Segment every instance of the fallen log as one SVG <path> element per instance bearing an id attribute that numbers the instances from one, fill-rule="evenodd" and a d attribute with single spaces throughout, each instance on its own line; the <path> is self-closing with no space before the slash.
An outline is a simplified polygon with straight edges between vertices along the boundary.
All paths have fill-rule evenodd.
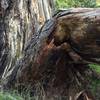
<path id="1" fill-rule="evenodd" d="M 53 18 L 45 22 L 44 26 L 41 28 L 39 32 L 35 33 L 30 41 L 27 45 L 24 51 L 23 57 L 17 62 L 13 71 L 11 75 L 4 82 L 6 83 L 3 83 L 4 87 L 8 88 L 15 87 L 19 87 L 21 86 L 26 87 L 30 85 L 33 90 L 34 87 L 36 83 L 40 82 L 46 92 L 46 95 L 53 96 L 55 95 L 60 96 L 66 96 L 69 98 L 73 98 L 70 100 L 75 100 L 75 97 L 76 93 L 77 93 L 83 89 L 87 89 L 89 87 L 87 87 L 89 82 L 88 78 L 87 78 L 89 74 L 89 69 L 88 64 L 92 62 L 96 63 L 100 63 L 100 9 L 80 8 L 76 8 L 78 9 L 71 9 L 59 12 L 54 15 Z"/>

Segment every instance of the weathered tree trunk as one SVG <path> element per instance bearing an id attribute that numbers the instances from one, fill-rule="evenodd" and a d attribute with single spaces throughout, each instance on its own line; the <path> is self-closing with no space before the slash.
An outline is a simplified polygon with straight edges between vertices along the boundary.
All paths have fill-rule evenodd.
<path id="1" fill-rule="evenodd" d="M 35 84 L 39 83 L 40 82 L 44 89 L 47 95 L 51 96 L 51 97 L 56 95 L 59 96 L 67 96 L 68 100 L 83 100 L 81 99 L 75 99 L 76 97 L 76 93 L 80 92 L 83 88 L 86 89 L 88 85 L 87 77 L 90 75 L 89 72 L 90 71 L 88 65 L 91 62 L 100 63 L 100 9 L 91 9 L 87 8 L 89 9 L 71 9 L 64 11 L 59 12 L 53 16 L 54 17 L 49 20 L 48 20 L 40 30 L 33 35 L 30 41 L 27 45 L 24 51 L 23 57 L 17 62 L 13 70 L 11 75 L 5 80 L 5 83 L 3 83 L 5 87 L 10 88 L 13 86 L 17 87 L 21 86 L 26 87 L 30 85 L 30 86 L 34 88 Z"/>
<path id="2" fill-rule="evenodd" d="M 7 34 L 5 34 L 5 24 L 3 20 L 0 20 L 0 78 L 1 78 L 1 76 L 3 74 L 3 72 L 7 64 L 8 64 L 8 53 L 9 53 L 9 47 L 8 47 L 8 39 L 7 39 Z M 0 16 L 1 17 L 1 16 Z M 1 19 L 1 18 L 0 19 Z"/>
<path id="3" fill-rule="evenodd" d="M 51 11 L 53 3 L 51 3 L 47 0 L 0 0 L 0 44 L 0 75 L 2 78 L 3 79 L 7 77 L 12 72 L 13 68 L 13 67 L 18 59 L 22 57 L 22 54 L 26 44 L 32 35 L 33 34 L 38 31 L 40 27 L 44 22 L 46 20 L 50 18 Z"/>

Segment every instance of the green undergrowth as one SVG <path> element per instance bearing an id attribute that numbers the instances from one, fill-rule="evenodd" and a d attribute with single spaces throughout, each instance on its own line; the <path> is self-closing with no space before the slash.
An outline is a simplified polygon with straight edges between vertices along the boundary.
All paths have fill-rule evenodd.
<path id="1" fill-rule="evenodd" d="M 18 93 L 12 92 L 0 92 L 0 100 L 24 100 Z"/>
<path id="2" fill-rule="evenodd" d="M 17 93 L 13 92 L 5 91 L 7 92 L 0 92 L 0 100 L 44 100 L 44 97 L 46 96 L 42 95 L 36 96 L 38 95 L 32 96 L 28 93 L 30 92 L 25 93 L 23 92 L 20 94 L 16 92 Z M 17 91 L 17 90 L 16 89 L 16 91 Z M 41 91 L 40 90 L 40 92 L 41 92 Z"/>
<path id="3" fill-rule="evenodd" d="M 92 6 L 92 8 L 97 7 L 97 5 L 100 3 L 95 1 L 97 0 L 55 0 L 56 2 L 56 6 L 58 9 L 63 8 L 67 8 L 76 7 L 74 8 L 81 7 L 86 7 L 87 9 L 87 7 L 91 8 Z"/>
<path id="4" fill-rule="evenodd" d="M 90 68 L 99 74 L 100 74 L 100 65 L 94 64 L 90 64 L 90 66 L 89 64 Z"/>
<path id="5" fill-rule="evenodd" d="M 100 0 L 96 0 L 97 7 L 98 5 L 100 8 Z"/>
<path id="6" fill-rule="evenodd" d="M 91 80 L 90 78 L 91 82 L 90 86 L 89 86 L 92 93 L 96 99 L 96 100 L 100 100 L 100 80 L 95 78 L 91 78 Z"/>
<path id="7" fill-rule="evenodd" d="M 96 100 L 100 100 L 100 94 L 99 96 L 100 90 L 100 79 L 93 78 L 89 79 L 91 80 L 90 88 L 96 98 Z M 95 64 L 91 64 L 89 65 L 91 69 L 97 73 L 99 76 L 100 72 L 100 65 Z"/>

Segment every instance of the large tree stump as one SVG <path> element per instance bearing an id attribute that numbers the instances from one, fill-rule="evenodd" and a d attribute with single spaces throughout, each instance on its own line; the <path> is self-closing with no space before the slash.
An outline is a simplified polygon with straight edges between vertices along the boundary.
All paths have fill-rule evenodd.
<path id="1" fill-rule="evenodd" d="M 30 41 L 27 45 L 24 51 L 23 57 L 16 63 L 15 68 L 12 73 L 5 82 L 4 86 L 8 88 L 14 86 L 16 87 L 21 86 L 27 87 L 29 85 L 34 88 L 35 84 L 40 83 L 43 87 L 46 93 L 46 95 L 53 96 L 55 95 L 60 96 L 66 96 L 69 98 L 73 98 L 68 100 L 75 100 L 75 95 L 83 89 L 86 89 L 87 87 L 88 82 L 87 78 L 89 74 L 89 69 L 88 64 L 92 62 L 99 63 L 100 63 L 100 9 L 88 9 L 78 8 L 76 9 L 71 9 L 57 12 L 50 20 L 46 21 L 46 22 L 39 32 L 35 33 Z"/>

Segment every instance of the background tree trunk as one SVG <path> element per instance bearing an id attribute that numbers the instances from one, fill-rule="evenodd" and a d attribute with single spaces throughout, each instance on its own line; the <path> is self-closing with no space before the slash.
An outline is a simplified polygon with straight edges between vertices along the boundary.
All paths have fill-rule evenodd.
<path id="1" fill-rule="evenodd" d="M 39 29 L 44 22 L 45 20 L 49 19 L 51 15 L 51 11 L 53 3 L 50 2 L 52 1 L 44 0 L 9 0 L 0 0 L 0 44 L 1 42 L 0 47 L 1 47 L 0 50 L 0 76 L 4 79 L 12 72 L 13 68 L 13 67 L 18 59 L 22 57 L 23 51 L 25 47 L 25 46 L 32 35 L 39 30 Z"/>
<path id="2" fill-rule="evenodd" d="M 46 95 L 52 96 L 56 95 L 61 96 L 66 96 L 70 99 L 75 100 L 75 95 L 83 89 L 87 89 L 89 81 L 87 77 L 93 73 L 89 74 L 90 70 L 89 69 L 88 64 L 92 62 L 100 63 L 100 13 L 100 9 L 91 9 L 87 8 L 89 9 L 71 9 L 64 11 L 59 12 L 44 24 L 44 26 L 37 32 L 33 35 L 30 41 L 25 48 L 23 56 L 15 66 L 14 69 L 11 74 L 5 82 L 6 83 L 2 83 L 8 88 L 11 88 L 12 86 L 19 87 L 21 86 L 26 87 L 30 85 L 32 90 L 37 83 L 40 82 L 46 92 Z"/>

